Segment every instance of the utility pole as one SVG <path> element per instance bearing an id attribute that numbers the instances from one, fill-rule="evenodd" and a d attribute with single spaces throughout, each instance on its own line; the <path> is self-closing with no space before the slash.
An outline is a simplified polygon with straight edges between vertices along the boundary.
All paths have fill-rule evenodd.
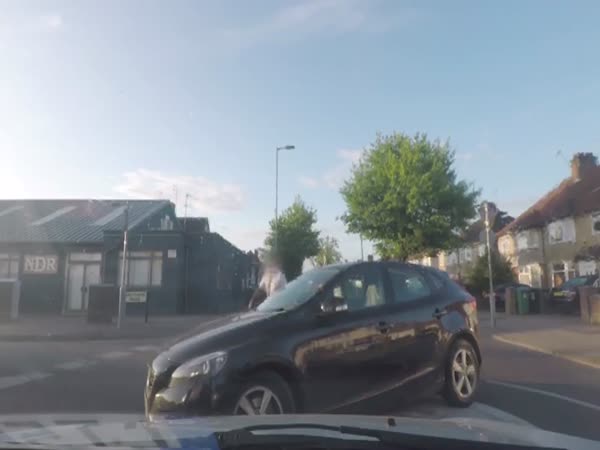
<path id="1" fill-rule="evenodd" d="M 123 254 L 122 256 L 121 279 L 119 290 L 119 298 L 117 322 L 117 328 L 121 328 L 123 319 L 125 312 L 125 299 L 127 286 L 126 285 L 127 282 L 128 262 L 127 254 L 128 250 L 128 238 L 129 216 L 129 203 L 126 202 L 124 214 L 123 246 L 122 250 Z"/>
<path id="2" fill-rule="evenodd" d="M 188 205 L 188 201 L 191 196 L 189 193 L 186 193 L 185 197 L 184 208 L 184 219 L 183 223 L 184 233 L 186 230 L 187 215 Z"/>
<path id="3" fill-rule="evenodd" d="M 484 202 L 485 218 L 486 238 L 486 242 L 488 258 L 489 287 L 490 314 L 491 326 L 493 329 L 496 323 L 495 312 L 495 298 L 493 286 L 492 269 L 492 260 L 490 240 L 490 231 L 491 227 L 490 225 L 488 209 L 488 202 Z"/>

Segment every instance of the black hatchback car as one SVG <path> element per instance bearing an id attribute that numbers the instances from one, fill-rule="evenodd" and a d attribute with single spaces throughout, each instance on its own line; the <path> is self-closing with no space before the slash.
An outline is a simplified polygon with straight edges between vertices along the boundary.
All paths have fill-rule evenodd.
<path id="1" fill-rule="evenodd" d="M 145 412 L 150 418 L 204 415 L 271 414 L 301 412 L 343 412 L 351 405 L 363 404 L 370 398 L 389 398 L 390 393 L 407 394 L 442 393 L 450 405 L 464 407 L 471 403 L 478 387 L 481 356 L 478 340 L 478 323 L 475 299 L 440 271 L 410 264 L 389 262 L 372 262 L 329 266 L 307 272 L 264 301 L 256 310 L 220 318 L 201 325 L 194 332 L 163 351 L 150 363 L 145 390 Z"/>

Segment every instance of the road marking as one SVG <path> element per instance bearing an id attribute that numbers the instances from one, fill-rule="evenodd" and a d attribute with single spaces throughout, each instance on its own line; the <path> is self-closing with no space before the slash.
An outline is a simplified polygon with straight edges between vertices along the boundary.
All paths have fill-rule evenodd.
<path id="1" fill-rule="evenodd" d="M 41 372 L 31 372 L 15 376 L 0 377 L 0 390 L 14 387 L 22 385 L 27 383 L 33 381 L 44 379 L 51 376 L 51 373 Z"/>
<path id="2" fill-rule="evenodd" d="M 484 418 L 489 417 L 501 421 L 513 424 L 517 424 L 524 425 L 533 426 L 532 424 L 524 420 L 519 417 L 499 409 L 483 403 L 475 402 L 469 407 L 469 413 L 473 413 L 473 416 L 477 418 Z"/>
<path id="3" fill-rule="evenodd" d="M 568 402 L 597 411 L 600 411 L 600 406 L 595 404 L 573 398 L 552 392 L 539 389 L 511 383 L 496 381 L 485 380 L 486 384 L 489 384 L 501 386 L 538 394 L 564 401 Z"/>
<path id="4" fill-rule="evenodd" d="M 519 347 L 525 349 L 557 357 L 582 365 L 596 369 L 600 369 L 600 364 L 580 358 L 574 356 L 566 355 L 562 353 L 552 351 L 539 347 L 521 342 L 502 336 L 497 335 L 493 335 L 493 339 L 503 343 Z"/>
<path id="5" fill-rule="evenodd" d="M 130 355 L 131 353 L 132 352 L 122 351 L 111 351 L 113 352 L 108 352 L 101 355 L 100 354 L 100 358 L 105 359 L 117 359 L 125 357 Z"/>
<path id="6" fill-rule="evenodd" d="M 160 347 L 161 346 L 153 345 L 143 345 L 141 346 L 132 347 L 134 351 L 144 352 L 149 351 L 155 351 L 159 349 Z"/>
<path id="7" fill-rule="evenodd" d="M 85 368 L 96 364 L 96 361 L 80 360 L 76 360 L 74 361 L 70 361 L 58 364 L 54 366 L 55 369 L 62 370 L 75 370 Z"/>

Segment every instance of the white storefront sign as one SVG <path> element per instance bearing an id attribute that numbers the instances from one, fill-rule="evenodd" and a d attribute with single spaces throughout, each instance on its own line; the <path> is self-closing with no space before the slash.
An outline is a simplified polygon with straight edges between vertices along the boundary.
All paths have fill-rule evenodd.
<path id="1" fill-rule="evenodd" d="M 25 255 L 24 260 L 23 273 L 28 274 L 53 274 L 57 273 L 58 269 L 58 255 Z"/>

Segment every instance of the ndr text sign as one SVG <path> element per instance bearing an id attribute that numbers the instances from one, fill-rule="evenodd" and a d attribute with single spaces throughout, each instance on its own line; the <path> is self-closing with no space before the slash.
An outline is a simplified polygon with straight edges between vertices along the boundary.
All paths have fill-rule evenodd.
<path id="1" fill-rule="evenodd" d="M 58 269 L 58 255 L 24 255 L 24 263 L 23 272 L 30 274 L 53 274 L 57 273 Z"/>

